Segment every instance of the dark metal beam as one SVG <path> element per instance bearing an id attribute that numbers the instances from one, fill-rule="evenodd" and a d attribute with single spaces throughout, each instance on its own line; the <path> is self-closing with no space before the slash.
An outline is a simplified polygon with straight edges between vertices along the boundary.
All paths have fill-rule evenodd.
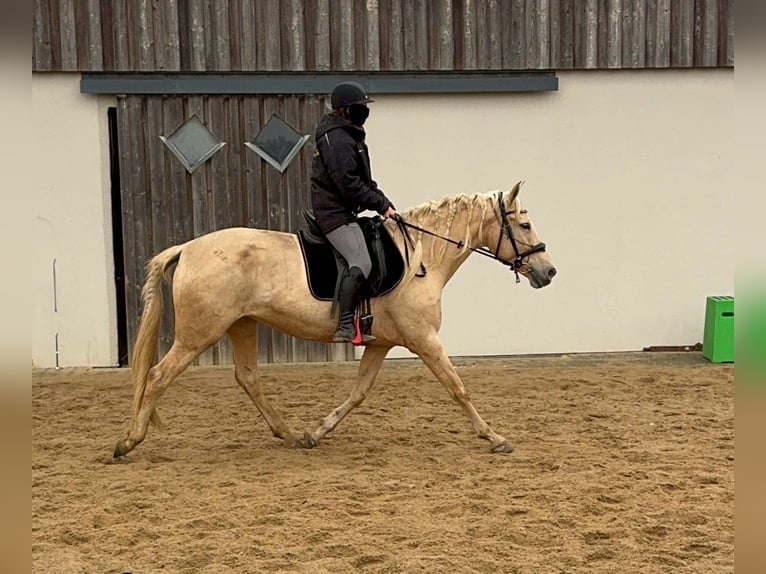
<path id="1" fill-rule="evenodd" d="M 346 80 L 358 81 L 374 94 L 455 93 L 498 93 L 554 91 L 558 90 L 558 79 L 554 72 L 508 73 L 479 73 L 464 72 L 445 74 L 424 73 L 416 74 L 328 74 L 147 74 L 83 73 L 81 80 L 81 92 L 96 94 L 230 94 L 328 94 L 338 82 Z"/>

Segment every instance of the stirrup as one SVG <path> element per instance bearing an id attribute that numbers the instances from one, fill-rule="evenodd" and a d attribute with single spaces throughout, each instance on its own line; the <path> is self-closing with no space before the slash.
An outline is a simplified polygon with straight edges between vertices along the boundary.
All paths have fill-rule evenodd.
<path id="1" fill-rule="evenodd" d="M 363 333 L 361 326 L 361 321 L 360 317 L 356 317 L 354 324 L 355 333 L 355 337 L 351 342 L 356 346 L 361 346 L 366 345 L 375 341 L 375 337 L 369 334 Z"/>
<path id="2" fill-rule="evenodd" d="M 351 343 L 357 346 L 362 346 L 373 342 L 377 339 L 373 336 L 368 334 L 363 334 L 357 325 L 355 331 L 338 328 L 333 336 L 333 342 L 338 343 Z"/>
<path id="3" fill-rule="evenodd" d="M 377 339 L 373 336 L 368 334 L 357 334 L 357 335 L 352 342 L 355 346 L 363 346 L 373 342 Z"/>

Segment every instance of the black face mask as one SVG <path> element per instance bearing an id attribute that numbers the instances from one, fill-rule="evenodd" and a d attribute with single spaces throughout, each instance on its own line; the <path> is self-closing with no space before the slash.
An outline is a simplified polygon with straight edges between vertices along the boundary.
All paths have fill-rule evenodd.
<path id="1" fill-rule="evenodd" d="M 348 116 L 351 123 L 357 126 L 363 126 L 365 122 L 368 117 L 370 112 L 369 108 L 365 105 L 359 104 L 354 104 L 348 107 Z"/>

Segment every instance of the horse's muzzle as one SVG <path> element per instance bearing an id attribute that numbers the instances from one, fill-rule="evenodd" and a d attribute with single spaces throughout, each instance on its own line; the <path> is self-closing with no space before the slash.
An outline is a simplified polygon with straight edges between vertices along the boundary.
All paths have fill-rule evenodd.
<path id="1" fill-rule="evenodd" d="M 550 284 L 557 271 L 551 264 L 543 267 L 531 267 L 528 275 L 531 286 L 536 289 L 544 287 Z"/>

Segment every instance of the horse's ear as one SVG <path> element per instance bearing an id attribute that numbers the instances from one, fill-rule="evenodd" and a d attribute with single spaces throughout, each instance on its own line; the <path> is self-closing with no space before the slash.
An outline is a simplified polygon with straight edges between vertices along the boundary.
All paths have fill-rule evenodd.
<path id="1" fill-rule="evenodd" d="M 513 205 L 513 204 L 517 198 L 521 187 L 524 183 L 523 181 L 520 181 L 515 184 L 510 193 L 510 204 Z"/>

